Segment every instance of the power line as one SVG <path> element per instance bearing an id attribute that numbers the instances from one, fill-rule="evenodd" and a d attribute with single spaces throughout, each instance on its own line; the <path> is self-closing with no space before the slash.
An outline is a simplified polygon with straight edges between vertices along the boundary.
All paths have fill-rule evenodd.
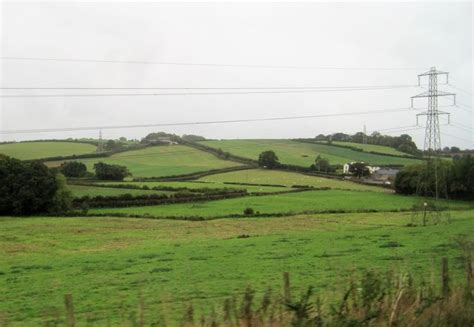
<path id="1" fill-rule="evenodd" d="M 384 114 L 390 112 L 399 112 L 412 111 L 414 108 L 394 108 L 396 109 L 374 110 L 370 111 L 352 112 L 341 113 L 323 114 L 300 116 L 277 117 L 267 118 L 244 119 L 230 120 L 207 121 L 189 122 L 166 123 L 148 124 L 124 125 L 94 126 L 90 126 L 62 128 L 29 129 L 17 130 L 0 130 L 0 134 L 17 134 L 38 133 L 55 132 L 78 131 L 98 130 L 117 129 L 139 128 L 156 127 L 182 126 L 197 125 L 223 124 L 234 123 L 255 122 L 270 121 L 291 120 L 315 118 L 350 116 L 378 114 Z"/>
<path id="2" fill-rule="evenodd" d="M 445 133 L 446 132 L 442 132 L 441 134 L 455 138 L 469 143 L 469 144 L 474 145 L 474 141 L 472 140 L 468 140 L 454 135 Z"/>
<path id="3" fill-rule="evenodd" d="M 4 57 L 0 57 L 1 60 L 34 61 L 68 62 L 95 63 L 129 64 L 156 65 L 183 66 L 210 67 L 248 68 L 269 69 L 286 69 L 309 70 L 333 70 L 362 71 L 366 70 L 371 71 L 404 71 L 419 70 L 419 68 L 408 68 L 386 67 L 353 67 L 331 66 L 302 66 L 280 65 L 258 65 L 236 64 L 197 63 L 150 61 L 126 60 L 117 60 L 77 59 L 55 58 L 16 57 L 10 57 L 6 56 Z"/>
<path id="4" fill-rule="evenodd" d="M 262 91 L 240 92 L 200 92 L 196 93 L 190 92 L 180 92 L 158 93 L 132 93 L 98 94 L 38 94 L 16 95 L 0 95 L 0 98 L 54 98 L 61 97 L 59 98 L 78 97 L 124 97 L 147 96 L 179 96 L 183 95 L 185 96 L 208 95 L 240 95 L 263 94 L 280 94 L 303 93 L 337 92 L 348 92 L 378 90 L 383 90 L 401 88 L 399 87 L 376 87 L 374 88 L 360 88 L 344 89 L 308 90 L 299 90 L 277 91 Z"/>
<path id="5" fill-rule="evenodd" d="M 363 86 L 274 86 L 252 87 L 0 87 L 3 90 L 264 90 L 268 89 L 287 90 L 299 89 L 307 90 L 305 89 L 312 90 L 312 89 L 319 90 L 336 90 L 343 89 L 341 90 L 352 89 L 364 89 L 406 88 L 419 87 L 416 85 L 368 85 Z"/>

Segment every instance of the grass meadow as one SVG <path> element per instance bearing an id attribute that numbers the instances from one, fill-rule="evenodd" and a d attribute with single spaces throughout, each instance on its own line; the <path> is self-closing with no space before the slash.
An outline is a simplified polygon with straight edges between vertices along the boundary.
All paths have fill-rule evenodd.
<path id="1" fill-rule="evenodd" d="M 0 154 L 4 154 L 21 160 L 25 160 L 38 159 L 50 157 L 78 155 L 92 153 L 96 151 L 96 146 L 91 144 L 74 142 L 48 142 L 28 142 L 14 143 L 0 144 Z"/>
<path id="2" fill-rule="evenodd" d="M 336 189 L 353 190 L 364 190 L 378 192 L 392 192 L 390 189 L 362 184 L 355 183 L 350 181 L 305 175 L 297 173 L 273 170 L 254 169 L 245 170 L 211 175 L 203 177 L 199 180 L 203 181 L 217 183 L 224 183 L 228 182 L 233 183 L 275 184 L 290 187 L 296 185 L 305 185 L 315 187 L 328 187 Z"/>
<path id="3" fill-rule="evenodd" d="M 309 212 L 317 212 L 344 211 L 348 212 L 367 211 L 374 211 L 407 210 L 422 200 L 415 197 L 365 191 L 327 190 L 319 190 L 294 193 L 288 193 L 275 195 L 255 196 L 212 201 L 136 207 L 110 208 L 104 208 L 90 209 L 89 214 L 120 214 L 143 215 L 155 217 L 188 217 L 192 216 L 208 218 L 222 217 L 232 215 L 242 215 L 245 209 L 250 208 L 261 214 L 289 214 L 293 214 Z M 473 203 L 449 201 L 450 205 L 453 208 L 469 208 Z"/>
<path id="4" fill-rule="evenodd" d="M 258 140 L 236 140 L 204 141 L 199 143 L 215 148 L 220 148 L 224 151 L 240 156 L 256 160 L 261 152 L 268 150 L 273 150 L 279 158 L 281 163 L 297 165 L 307 167 L 314 163 L 315 158 L 319 155 L 329 160 L 331 164 L 344 164 L 351 161 L 362 161 L 374 165 L 404 165 L 415 164 L 420 161 L 416 159 L 393 157 L 363 152 L 322 144 L 306 143 L 289 140 Z"/>
<path id="5" fill-rule="evenodd" d="M 386 154 L 391 155 L 407 156 L 411 156 L 411 155 L 404 152 L 399 151 L 396 149 L 391 147 L 378 145 L 370 144 L 365 144 L 349 142 L 343 142 L 333 141 L 332 144 L 347 146 L 349 146 L 357 148 L 367 152 L 374 152 Z"/>
<path id="6" fill-rule="evenodd" d="M 7 322 L 14 326 L 41 325 L 64 315 L 64 294 L 73 293 L 76 319 L 83 325 L 116 325 L 118 321 L 125 321 L 136 311 L 139 302 L 145 307 L 145 321 L 156 321 L 165 316 L 169 325 L 178 325 L 187 305 L 192 302 L 197 318 L 201 313 L 210 314 L 214 308 L 221 308 L 224 298 L 234 294 L 240 295 L 249 283 L 256 291 L 256 300 L 260 301 L 265 290 L 271 286 L 276 293 L 281 292 L 281 272 L 289 271 L 292 278 L 292 293 L 298 296 L 310 285 L 327 300 L 336 292 L 344 292 L 351 277 L 367 270 L 386 271 L 401 271 L 412 274 L 415 281 L 439 279 L 440 258 L 446 255 L 449 259 L 451 278 L 454 283 L 464 277 L 463 266 L 455 240 L 463 235 L 472 241 L 474 233 L 474 211 L 452 211 L 452 223 L 422 227 L 405 227 L 411 220 L 411 213 L 375 213 L 331 214 L 273 218 L 224 219 L 197 222 L 165 220 L 114 218 L 0 218 L 0 294 L 0 321 Z"/>
<path id="7" fill-rule="evenodd" d="M 172 146 L 155 146 L 137 150 L 128 151 L 116 154 L 106 158 L 84 159 L 80 161 L 85 163 L 89 171 L 93 171 L 94 164 L 100 161 L 109 164 L 113 164 L 127 166 L 134 177 L 156 177 L 185 174 L 222 168 L 235 167 L 241 165 L 238 163 L 220 159 L 208 153 L 189 147 L 181 145 L 174 145 Z M 49 162 L 49 166 L 57 166 L 62 162 Z"/>

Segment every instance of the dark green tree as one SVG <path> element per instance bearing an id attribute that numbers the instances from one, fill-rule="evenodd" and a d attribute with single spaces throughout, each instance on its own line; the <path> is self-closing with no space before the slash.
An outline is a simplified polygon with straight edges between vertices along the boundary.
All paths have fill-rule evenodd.
<path id="1" fill-rule="evenodd" d="M 85 177 L 87 174 L 87 168 L 85 164 L 81 162 L 75 161 L 68 161 L 70 162 L 65 162 L 60 165 L 59 170 L 64 176 L 69 177 Z"/>
<path id="2" fill-rule="evenodd" d="M 349 172 L 359 178 L 363 177 L 370 176 L 370 172 L 368 166 L 368 165 L 363 162 L 355 162 L 349 165 Z"/>
<path id="3" fill-rule="evenodd" d="M 271 169 L 278 167 L 280 163 L 279 164 L 279 159 L 275 153 L 274 151 L 268 150 L 270 151 L 265 151 L 260 154 L 258 159 L 258 163 L 260 167 Z"/>
<path id="4" fill-rule="evenodd" d="M 126 177 L 131 175 L 127 167 L 118 165 L 114 165 L 106 164 L 102 162 L 97 162 L 99 163 L 94 164 L 94 168 L 97 178 L 103 180 L 115 180 L 120 181 L 124 179 Z"/>
<path id="5" fill-rule="evenodd" d="M 69 209 L 57 203 L 64 200 L 57 190 L 66 185 L 61 185 L 58 181 L 54 173 L 45 165 L 39 161 L 25 162 L 2 155 L 0 155 L 0 215 L 27 215 L 40 213 L 55 212 L 58 207 L 62 207 L 61 211 Z"/>

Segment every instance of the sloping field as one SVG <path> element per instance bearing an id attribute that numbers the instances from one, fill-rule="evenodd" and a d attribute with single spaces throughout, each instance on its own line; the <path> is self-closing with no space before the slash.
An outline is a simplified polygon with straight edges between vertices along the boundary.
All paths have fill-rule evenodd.
<path id="1" fill-rule="evenodd" d="M 238 171 L 218 174 L 206 176 L 200 179 L 207 182 L 220 183 L 228 182 L 235 183 L 271 184 L 286 185 L 284 186 L 290 187 L 296 185 L 306 185 L 320 188 L 323 187 L 328 187 L 336 189 L 355 190 L 364 190 L 378 192 L 393 192 L 389 189 L 367 185 L 360 184 L 348 181 L 312 176 L 289 172 L 259 169 L 250 169 L 248 170 Z"/>
<path id="2" fill-rule="evenodd" d="M 324 212 L 338 210 L 350 212 L 372 210 L 379 210 L 383 211 L 404 209 L 408 209 L 420 201 L 415 197 L 373 192 L 360 191 L 325 190 L 323 191 L 310 191 L 275 195 L 259 196 L 253 196 L 240 198 L 203 202 L 137 207 L 91 209 L 90 214 L 122 214 L 149 215 L 157 217 L 183 217 L 196 216 L 209 218 L 216 217 L 222 217 L 235 214 L 243 214 L 244 210 L 249 207 L 263 214 L 284 214 L 309 212 Z M 451 207 L 469 207 L 469 203 L 451 201 Z"/>
<path id="3" fill-rule="evenodd" d="M 106 163 L 127 166 L 134 177 L 156 177 L 186 174 L 214 169 L 233 167 L 242 165 L 231 161 L 222 160 L 208 153 L 189 147 L 181 145 L 174 145 L 172 146 L 160 146 L 148 147 L 143 149 L 123 152 L 104 158 L 84 159 L 79 161 L 84 162 L 87 166 L 89 171 L 93 171 L 94 164 L 100 161 Z M 50 166 L 59 165 L 61 162 L 50 162 Z"/>
<path id="4" fill-rule="evenodd" d="M 334 141 L 331 143 L 339 145 L 355 147 L 367 152 L 374 152 L 392 155 L 407 156 L 412 156 L 412 155 L 400 151 L 396 149 L 391 147 L 378 145 L 368 144 L 364 144 L 348 142 L 336 142 Z"/>
<path id="5" fill-rule="evenodd" d="M 24 142 L 18 143 L 0 144 L 0 153 L 22 160 L 40 159 L 49 157 L 79 155 L 95 152 L 96 148 L 97 147 L 91 144 L 74 142 L 48 142 Z"/>
<path id="6" fill-rule="evenodd" d="M 191 303 L 195 310 L 195 317 L 221 307 L 224 300 L 237 293 L 239 305 L 246 285 L 251 285 L 256 291 L 254 304 L 258 307 L 267 288 L 271 287 L 276 295 L 281 293 L 281 273 L 290 272 L 292 293 L 298 299 L 308 285 L 314 286 L 318 293 L 327 298 L 334 291 L 344 293 L 352 275 L 359 276 L 364 270 L 391 271 L 394 278 L 398 278 L 397 272 L 411 273 L 416 282 L 431 276 L 438 279 L 441 256 L 449 257 L 450 282 L 455 283 L 465 278 L 464 267 L 458 259 L 462 255 L 455 241 L 463 233 L 473 242 L 474 228 L 474 211 L 452 212 L 452 223 L 419 227 L 405 227 L 411 220 L 410 213 L 384 213 L 332 214 L 275 218 L 226 219 L 198 222 L 117 218 L 0 218 L 0 319 L 8 326 L 29 326 L 64 325 L 64 295 L 70 293 L 73 297 L 77 326 L 129 326 L 129 317 L 138 317 L 139 302 L 143 302 L 146 327 L 166 319 L 167 326 L 179 326 L 186 308 Z M 219 309 L 216 313 L 220 318 L 222 313 Z M 248 238 L 238 238 L 245 233 Z"/>
<path id="7" fill-rule="evenodd" d="M 331 164 L 342 164 L 353 161 L 363 161 L 372 165 L 406 165 L 419 163 L 420 161 L 416 159 L 403 158 L 393 157 L 357 151 L 329 145 L 306 143 L 288 140 L 236 140 L 204 141 L 199 143 L 215 148 L 220 148 L 224 151 L 240 156 L 252 159 L 257 160 L 260 153 L 267 150 L 273 150 L 277 155 L 282 163 L 297 165 L 307 167 L 314 163 L 315 158 L 319 155 L 329 160 Z"/>

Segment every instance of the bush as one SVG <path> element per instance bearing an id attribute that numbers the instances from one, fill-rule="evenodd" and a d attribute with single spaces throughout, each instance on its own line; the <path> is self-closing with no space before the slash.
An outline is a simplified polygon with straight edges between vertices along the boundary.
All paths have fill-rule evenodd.
<path id="1" fill-rule="evenodd" d="M 97 162 L 99 163 L 94 164 L 94 168 L 97 178 L 103 180 L 114 180 L 121 181 L 126 177 L 131 175 L 127 167 L 123 166 L 106 164 L 102 162 Z"/>
<path id="2" fill-rule="evenodd" d="M 254 209 L 249 207 L 244 210 L 244 215 L 249 216 L 254 215 Z"/>
<path id="3" fill-rule="evenodd" d="M 59 170 L 64 176 L 69 177 L 85 177 L 87 174 L 87 168 L 85 164 L 81 162 L 76 161 L 72 161 L 68 162 L 65 162 L 60 165 Z"/>

